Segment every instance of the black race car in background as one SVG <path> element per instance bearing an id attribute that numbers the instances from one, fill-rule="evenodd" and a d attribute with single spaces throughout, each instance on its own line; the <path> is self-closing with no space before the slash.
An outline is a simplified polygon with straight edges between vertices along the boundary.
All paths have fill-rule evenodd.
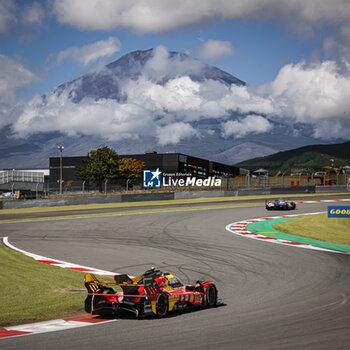
<path id="1" fill-rule="evenodd" d="M 265 202 L 265 206 L 267 210 L 292 210 L 296 209 L 296 205 L 295 202 L 291 201 L 286 201 L 283 199 L 278 199 L 274 200 L 266 200 Z"/>

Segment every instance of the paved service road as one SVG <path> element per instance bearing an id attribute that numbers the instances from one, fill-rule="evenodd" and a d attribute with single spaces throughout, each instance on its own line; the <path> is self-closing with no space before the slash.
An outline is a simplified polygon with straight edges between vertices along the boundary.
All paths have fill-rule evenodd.
<path id="1" fill-rule="evenodd" d="M 170 315 L 163 319 L 122 319 L 112 323 L 57 332 L 1 340 L 1 349 L 128 349 L 346 349 L 350 348 L 350 255 L 314 251 L 253 240 L 235 235 L 225 230 L 227 224 L 240 220 L 266 216 L 268 212 L 262 207 L 241 207 L 217 209 L 100 217 L 32 222 L 7 223 L 0 224 L 1 236 L 9 236 L 10 242 L 19 248 L 48 257 L 108 270 L 136 275 L 153 266 L 172 272 L 186 283 L 206 278 L 215 282 L 225 306 Z M 328 209 L 326 204 L 299 204 L 295 213 L 314 212 Z"/>

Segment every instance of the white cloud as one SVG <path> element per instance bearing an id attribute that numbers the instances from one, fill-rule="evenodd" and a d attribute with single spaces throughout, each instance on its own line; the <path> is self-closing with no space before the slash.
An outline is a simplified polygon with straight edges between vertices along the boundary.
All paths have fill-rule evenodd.
<path id="1" fill-rule="evenodd" d="M 16 98 L 15 97 L 16 90 L 17 90 L 27 85 L 36 80 L 36 76 L 19 62 L 12 59 L 4 55 L 0 55 L 0 127 L 4 126 L 10 122 L 10 112 L 15 103 Z"/>
<path id="2" fill-rule="evenodd" d="M 230 94 L 227 94 L 222 97 L 221 103 L 225 109 L 234 111 L 245 114 L 253 112 L 260 114 L 276 114 L 276 107 L 270 97 L 261 95 L 256 91 L 254 89 L 247 86 L 242 86 L 232 85 L 230 89 Z"/>
<path id="3" fill-rule="evenodd" d="M 196 128 L 196 123 L 204 119 L 215 118 L 224 136 L 244 137 L 250 134 L 270 132 L 275 121 L 288 124 L 301 123 L 308 125 L 310 129 L 310 136 L 329 139 L 350 138 L 350 74 L 345 74 L 334 61 L 309 64 L 302 63 L 286 65 L 282 68 L 274 81 L 269 84 L 255 88 L 235 85 L 228 86 L 217 80 L 207 79 L 196 80 L 189 75 L 193 69 L 198 75 L 203 68 L 203 64 L 185 56 L 177 55 L 173 56 L 163 47 L 158 47 L 146 65 L 145 71 L 139 76 L 132 79 L 118 77 L 119 94 L 123 97 L 121 102 L 111 99 L 99 99 L 85 98 L 78 103 L 73 103 L 70 99 L 75 88 L 79 89 L 79 81 L 69 90 L 52 92 L 43 97 L 34 97 L 13 124 L 13 130 L 20 136 L 24 137 L 38 132 L 59 131 L 69 135 L 99 135 L 111 140 L 149 136 L 155 137 L 162 146 L 167 143 L 174 144 L 186 138 L 202 136 Z M 16 84 L 11 91 L 16 89 Z M 342 69 L 348 65 L 344 64 Z"/>
<path id="4" fill-rule="evenodd" d="M 30 102 L 13 126 L 13 131 L 20 137 L 25 137 L 33 133 L 42 132 L 60 131 L 68 136 L 81 135 L 97 135 L 113 141 L 129 138 L 134 138 L 141 134 L 145 136 L 153 134 L 154 127 L 152 119 L 147 110 L 136 104 L 120 104 L 114 100 L 101 99 L 97 101 L 87 98 L 76 104 L 71 102 L 68 91 L 61 94 L 51 93 L 46 96 L 45 101 L 39 96 L 35 96 Z"/>
<path id="5" fill-rule="evenodd" d="M 349 51 L 350 43 L 350 2 L 346 0 L 334 0 L 330 1 L 314 0 L 234 0 L 222 0 L 218 1 L 206 0 L 201 0 L 199 5 L 198 0 L 150 0 L 146 1 L 142 0 L 127 1 L 119 0 L 110 1 L 96 0 L 54 0 L 54 12 L 59 22 L 84 30 L 113 30 L 127 28 L 139 34 L 150 33 L 160 33 L 190 27 L 206 28 L 216 21 L 222 21 L 239 19 L 250 20 L 275 20 L 282 24 L 289 30 L 305 38 L 313 39 L 321 33 L 327 32 L 331 38 L 337 42 L 337 49 L 341 51 L 340 53 L 332 51 L 332 58 L 344 51 Z M 208 56 L 215 52 L 209 48 L 205 51 Z M 225 48 L 225 54 L 227 54 L 229 47 Z M 347 59 L 350 60 L 350 55 L 346 55 Z M 221 44 L 220 51 L 224 49 Z"/>
<path id="6" fill-rule="evenodd" d="M 44 18 L 44 12 L 41 6 L 38 2 L 33 2 L 32 4 L 28 4 L 22 7 L 20 11 L 20 18 L 23 23 L 27 25 L 29 25 L 40 24 Z"/>
<path id="7" fill-rule="evenodd" d="M 227 41 L 215 40 L 208 40 L 207 42 L 203 43 L 203 45 L 198 49 L 198 53 L 200 57 L 204 58 L 205 60 L 214 61 L 215 61 L 225 56 L 229 56 L 234 54 L 234 50 L 231 42 Z"/>
<path id="8" fill-rule="evenodd" d="M 188 76 L 172 79 L 163 85 L 151 81 L 143 77 L 135 81 L 131 81 L 123 86 L 123 91 L 128 97 L 128 102 L 132 102 L 135 101 L 156 113 L 163 114 L 173 113 L 178 114 L 185 114 L 186 112 L 197 111 L 202 103 L 202 99 L 199 93 L 200 84 L 191 80 Z"/>
<path id="9" fill-rule="evenodd" d="M 143 72 L 145 76 L 153 81 L 161 81 L 165 78 L 174 78 L 183 76 L 194 75 L 200 75 L 205 68 L 205 64 L 186 55 L 176 55 L 172 57 L 166 47 L 160 45 L 153 50 L 153 55 L 146 63 Z"/>
<path id="10" fill-rule="evenodd" d="M 222 133 L 224 137 L 228 137 L 232 135 L 236 138 L 240 138 L 250 134 L 264 133 L 272 130 L 273 126 L 267 119 L 262 116 L 254 115 L 249 115 L 245 117 L 238 120 L 230 120 L 224 123 L 223 126 Z"/>
<path id="11" fill-rule="evenodd" d="M 165 126 L 158 126 L 156 130 L 156 134 L 158 139 L 158 143 L 163 146 L 169 144 L 177 144 L 182 140 L 188 138 L 195 137 L 199 136 L 198 130 L 197 132 L 190 124 L 182 122 L 173 123 Z"/>
<path id="12" fill-rule="evenodd" d="M 312 27 L 322 24 L 341 27 L 349 22 L 350 15 L 350 3 L 346 0 L 338 0 L 328 1 L 310 0 L 306 1 L 300 0 L 291 1 L 271 0 L 239 0 L 235 1 L 227 0 L 216 1 L 208 0 L 201 0 L 199 5 L 197 0 L 180 0 L 175 2 L 171 0 L 150 0 L 146 2 L 142 0 L 127 1 L 117 0 L 112 1 L 92 0 L 54 0 L 54 10 L 59 22 L 67 24 L 86 30 L 110 30 L 118 28 L 130 28 L 141 33 L 166 31 L 188 26 L 201 25 L 207 25 L 216 20 L 241 19 L 257 18 L 262 19 L 276 19 L 280 21 L 284 21 L 286 25 L 296 31 L 312 32 Z"/>
<path id="13" fill-rule="evenodd" d="M 19 28 L 24 27 L 28 30 L 31 30 L 33 25 L 40 25 L 44 17 L 44 12 L 41 5 L 37 2 L 34 2 L 23 5 L 20 4 L 19 1 L 9 0 L 2 0 L 0 3 L 0 34 L 8 34 L 19 29 Z"/>
<path id="14" fill-rule="evenodd" d="M 4 0 L 0 2 L 0 34 L 7 34 L 12 26 L 16 24 L 17 20 L 16 15 L 16 5 L 13 0 Z"/>
<path id="15" fill-rule="evenodd" d="M 115 37 L 109 37 L 108 39 L 95 42 L 91 44 L 85 45 L 81 47 L 71 47 L 61 51 L 56 55 L 51 56 L 49 59 L 56 58 L 56 64 L 60 64 L 67 59 L 78 63 L 84 66 L 86 66 L 95 61 L 103 57 L 107 57 L 111 56 L 120 51 L 121 45 L 119 39 Z"/>
<path id="16" fill-rule="evenodd" d="M 304 62 L 286 65 L 282 68 L 274 81 L 268 86 L 266 91 L 274 102 L 275 109 L 275 113 L 279 115 L 291 118 L 297 122 L 310 124 L 314 127 L 314 136 L 325 138 L 350 137 L 350 72 L 345 72 L 333 61 L 326 61 L 321 63 L 307 64 Z"/>

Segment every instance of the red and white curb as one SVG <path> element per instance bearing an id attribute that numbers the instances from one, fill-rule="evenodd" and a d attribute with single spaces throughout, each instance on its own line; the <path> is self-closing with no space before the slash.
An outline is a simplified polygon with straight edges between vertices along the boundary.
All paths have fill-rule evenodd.
<path id="1" fill-rule="evenodd" d="M 295 203 L 300 204 L 308 204 L 321 203 L 325 203 L 342 202 L 346 202 L 350 201 L 350 199 L 334 199 L 332 200 L 319 200 L 303 201 L 295 201 Z"/>
<path id="2" fill-rule="evenodd" d="M 94 315 L 84 315 L 86 316 L 72 318 L 62 319 L 33 323 L 22 325 L 7 327 L 0 330 L 0 339 L 5 338 L 50 332 L 98 324 L 117 321 L 114 319 L 104 319 Z M 49 258 L 25 251 L 14 246 L 9 242 L 8 237 L 3 237 L 3 241 L 4 245 L 14 250 L 32 258 L 39 262 L 63 268 L 66 268 L 87 273 L 91 273 L 103 276 L 112 277 L 119 274 L 117 273 L 93 268 Z"/>
<path id="3" fill-rule="evenodd" d="M 0 329 L 0 339 L 5 338 L 22 336 L 27 335 L 44 333 L 63 330 L 93 325 L 100 324 L 118 321 L 115 319 L 103 319 L 98 316 L 94 315 L 87 315 L 85 316 L 72 318 L 52 320 L 50 321 L 40 322 L 22 325 L 7 327 L 3 329 Z"/>
<path id="4" fill-rule="evenodd" d="M 272 243 L 280 244 L 290 246 L 295 246 L 301 248 L 331 252 L 344 254 L 344 252 L 337 251 L 313 246 L 309 244 L 295 242 L 287 240 L 279 239 L 260 234 L 255 233 L 247 230 L 246 226 L 252 223 L 269 220 L 281 218 L 295 217 L 305 215 L 309 215 L 320 214 L 321 212 L 316 213 L 312 213 L 292 215 L 286 215 L 280 216 L 259 218 L 246 220 L 233 223 L 226 226 L 226 230 L 235 234 L 249 238 L 267 242 Z"/>
<path id="5" fill-rule="evenodd" d="M 103 276 L 112 277 L 112 278 L 120 273 L 113 272 L 97 269 L 92 267 L 88 267 L 80 265 L 62 261 L 45 257 L 22 250 L 14 246 L 9 242 L 8 237 L 3 237 L 3 241 L 4 245 L 11 249 L 21 253 L 34 259 L 39 262 L 63 268 L 66 268 L 83 272 L 87 273 L 91 273 Z"/>

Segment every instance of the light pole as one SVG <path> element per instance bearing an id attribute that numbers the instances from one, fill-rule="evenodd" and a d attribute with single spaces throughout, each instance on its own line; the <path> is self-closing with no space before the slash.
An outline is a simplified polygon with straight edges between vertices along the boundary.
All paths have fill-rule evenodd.
<path id="1" fill-rule="evenodd" d="M 126 184 L 126 193 L 128 193 L 128 187 L 129 179 L 127 179 Z"/>
<path id="2" fill-rule="evenodd" d="M 57 145 L 58 150 L 59 148 L 60 154 L 60 180 L 59 193 L 61 197 L 62 195 L 62 184 L 63 180 L 62 177 L 63 173 L 62 158 L 62 154 L 64 147 L 63 145 Z"/>
<path id="3" fill-rule="evenodd" d="M 108 178 L 105 182 L 105 196 L 107 193 L 107 188 Z"/>
<path id="4" fill-rule="evenodd" d="M 14 190 L 15 180 L 15 169 L 12 169 L 12 188 L 11 193 L 14 194 Z"/>

